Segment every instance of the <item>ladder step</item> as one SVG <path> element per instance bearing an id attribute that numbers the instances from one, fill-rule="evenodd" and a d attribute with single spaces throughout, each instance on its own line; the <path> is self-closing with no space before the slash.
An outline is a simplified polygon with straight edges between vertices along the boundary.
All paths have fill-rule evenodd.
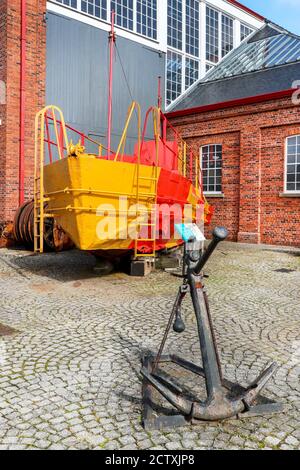
<path id="1" fill-rule="evenodd" d="M 154 242 L 157 240 L 155 239 L 151 239 L 145 238 L 147 239 L 137 239 L 137 242 L 143 241 Z"/>
<path id="2" fill-rule="evenodd" d="M 149 257 L 147 258 L 151 257 L 155 257 L 156 255 L 154 251 L 153 253 L 145 254 L 136 254 L 136 257 Z"/>
<path id="3" fill-rule="evenodd" d="M 139 177 L 139 180 L 145 180 L 154 181 L 158 181 L 158 177 Z"/>
<path id="4" fill-rule="evenodd" d="M 138 224 L 141 226 L 145 226 L 150 227 L 156 226 L 156 224 L 152 223 L 153 224 L 143 223 Z"/>

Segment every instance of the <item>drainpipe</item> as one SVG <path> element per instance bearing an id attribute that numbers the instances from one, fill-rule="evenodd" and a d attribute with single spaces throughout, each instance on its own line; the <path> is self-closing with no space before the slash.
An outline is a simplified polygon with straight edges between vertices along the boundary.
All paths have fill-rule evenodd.
<path id="1" fill-rule="evenodd" d="M 19 205 L 22 205 L 24 202 L 24 170 L 25 148 L 25 140 L 24 142 L 25 134 L 25 84 L 26 62 L 26 0 L 21 0 L 21 34 L 20 63 L 20 134 L 19 139 L 20 143 L 19 150 Z"/>

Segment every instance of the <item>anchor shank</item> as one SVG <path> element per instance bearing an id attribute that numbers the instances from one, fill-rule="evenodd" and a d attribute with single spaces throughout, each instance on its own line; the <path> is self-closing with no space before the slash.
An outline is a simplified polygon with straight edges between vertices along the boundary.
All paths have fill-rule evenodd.
<path id="1" fill-rule="evenodd" d="M 214 337 L 205 299 L 203 289 L 201 282 L 201 277 L 190 274 L 189 278 L 191 290 L 191 295 L 197 322 L 199 339 L 205 377 L 208 400 L 214 397 L 216 392 L 220 392 L 222 388 L 222 381 L 221 372 L 219 366 L 219 360 L 214 341 Z"/>

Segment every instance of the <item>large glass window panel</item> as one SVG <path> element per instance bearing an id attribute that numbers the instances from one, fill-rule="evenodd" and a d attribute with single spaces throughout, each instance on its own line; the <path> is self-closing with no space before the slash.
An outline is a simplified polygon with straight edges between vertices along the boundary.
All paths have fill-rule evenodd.
<path id="1" fill-rule="evenodd" d="M 66 6 L 70 6 L 69 7 L 77 9 L 77 0 L 56 0 L 56 2 Z"/>
<path id="2" fill-rule="evenodd" d="M 199 0 L 186 0 L 186 52 L 191 55 L 199 57 Z"/>
<path id="3" fill-rule="evenodd" d="M 222 14 L 221 16 L 222 28 L 222 35 L 221 39 L 222 43 L 221 49 L 222 53 L 222 57 L 223 57 L 229 53 L 233 48 L 233 19 L 227 16 Z"/>
<path id="4" fill-rule="evenodd" d="M 153 39 L 157 39 L 157 0 L 137 0 L 137 32 L 143 35 Z"/>
<path id="5" fill-rule="evenodd" d="M 198 80 L 199 76 L 199 61 L 186 57 L 185 74 L 185 89 L 189 88 L 192 85 Z"/>
<path id="6" fill-rule="evenodd" d="M 133 0 L 112 0 L 111 3 L 111 10 L 115 10 L 115 15 L 116 23 L 117 25 L 126 29 L 133 30 L 134 22 Z"/>
<path id="7" fill-rule="evenodd" d="M 254 30 L 249 27 L 243 24 L 241 24 L 241 29 L 240 40 L 242 41 L 247 38 L 250 34 L 252 34 L 253 31 Z"/>
<path id="8" fill-rule="evenodd" d="M 206 10 L 206 59 L 210 62 L 217 63 L 219 60 L 219 12 L 209 7 L 207 7 Z"/>
<path id="9" fill-rule="evenodd" d="M 176 99 L 182 92 L 182 57 L 181 55 L 171 51 L 168 51 L 167 56 L 167 73 L 166 96 L 166 101 L 168 105 Z"/>
<path id="10" fill-rule="evenodd" d="M 182 50 L 182 45 L 183 37 L 182 39 L 183 34 L 182 33 L 183 29 L 182 16 L 182 0 L 168 0 L 168 41 L 168 45 L 177 49 Z"/>
<path id="11" fill-rule="evenodd" d="M 107 0 L 82 0 L 81 3 L 81 11 L 97 18 L 102 19 L 107 19 Z"/>

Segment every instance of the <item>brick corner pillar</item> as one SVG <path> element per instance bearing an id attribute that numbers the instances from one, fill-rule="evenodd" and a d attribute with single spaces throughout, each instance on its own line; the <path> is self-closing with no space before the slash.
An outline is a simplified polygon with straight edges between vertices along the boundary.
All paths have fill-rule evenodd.
<path id="1" fill-rule="evenodd" d="M 6 91 L 5 104 L 0 104 L 0 118 L 2 122 L 0 129 L 0 223 L 13 220 L 15 212 L 19 205 L 19 180 L 21 109 L 21 75 L 22 65 L 25 66 L 23 87 L 24 93 L 24 179 L 25 201 L 32 197 L 33 187 L 34 153 L 34 120 L 36 112 L 44 105 L 45 99 L 46 42 L 46 26 L 45 22 L 46 0 L 27 0 L 23 2 L 19 0 L 2 0 L 0 6 L 0 81 L 4 82 Z M 22 3 L 26 5 L 26 26 L 24 30 L 23 41 L 26 50 L 25 63 L 21 60 L 22 28 Z"/>
<path id="2" fill-rule="evenodd" d="M 255 126 L 255 123 L 249 123 L 246 129 L 242 130 L 241 135 L 240 160 L 240 199 L 239 222 L 238 242 L 259 244 L 261 242 L 260 223 L 261 199 L 261 133 L 259 128 Z"/>

